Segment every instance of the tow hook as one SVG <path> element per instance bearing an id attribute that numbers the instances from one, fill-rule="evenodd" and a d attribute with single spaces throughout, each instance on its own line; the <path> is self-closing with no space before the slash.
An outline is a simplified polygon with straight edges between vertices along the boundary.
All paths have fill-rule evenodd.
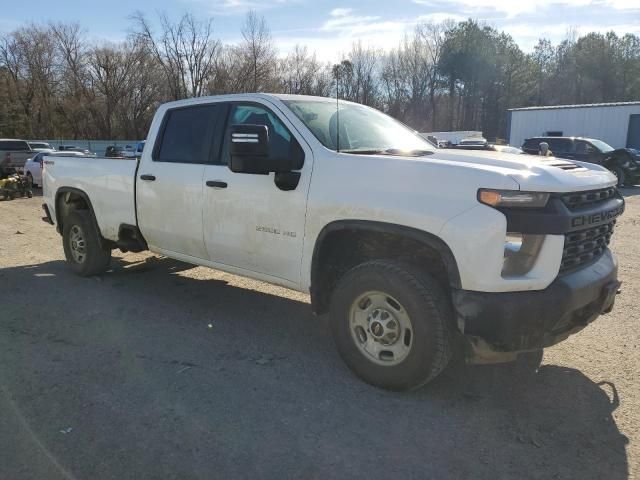
<path id="1" fill-rule="evenodd" d="M 612 311 L 615 301 L 615 297 L 621 293 L 621 281 L 614 281 L 605 286 L 603 290 L 604 298 L 602 313 L 605 314 L 609 313 Z"/>

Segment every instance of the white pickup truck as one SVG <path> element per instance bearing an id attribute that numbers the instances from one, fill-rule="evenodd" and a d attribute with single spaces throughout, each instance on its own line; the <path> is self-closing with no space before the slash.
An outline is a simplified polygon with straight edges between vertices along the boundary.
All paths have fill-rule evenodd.
<path id="1" fill-rule="evenodd" d="M 337 349 L 350 368 L 365 381 L 388 389 L 401 390 L 422 386 L 445 368 L 456 346 L 462 345 L 467 360 L 477 362 L 510 361 L 555 344 L 612 309 L 619 286 L 616 261 L 608 247 L 617 217 L 624 211 L 624 200 L 615 188 L 616 178 L 602 167 L 556 159 L 490 152 L 437 150 L 414 131 L 374 109 L 352 103 L 314 97 L 258 94 L 244 94 L 184 100 L 161 105 L 152 123 L 144 152 L 139 160 L 50 156 L 44 160 L 44 219 L 58 227 L 69 266 L 80 275 L 96 275 L 108 270 L 112 249 L 155 252 L 176 259 L 266 281 L 310 293 L 312 309 L 319 314 L 328 312 Z"/>

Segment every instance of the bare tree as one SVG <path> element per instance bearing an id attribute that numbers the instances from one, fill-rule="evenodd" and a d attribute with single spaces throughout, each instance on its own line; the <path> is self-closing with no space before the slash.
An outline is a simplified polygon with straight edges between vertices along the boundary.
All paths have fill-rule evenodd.
<path id="1" fill-rule="evenodd" d="M 160 16 L 161 31 L 159 36 L 155 35 L 148 21 L 140 11 L 132 17 L 137 26 L 133 32 L 134 37 L 145 45 L 160 65 L 165 75 L 173 99 L 178 99 L 190 96 L 195 97 L 205 94 L 207 86 L 216 72 L 217 58 L 220 52 L 221 42 L 213 37 L 213 19 L 200 22 L 191 14 L 185 14 L 176 22 L 172 22 L 165 13 Z"/>
<path id="2" fill-rule="evenodd" d="M 351 70 L 346 72 L 345 78 L 343 79 L 344 87 L 344 97 L 346 99 L 373 106 L 377 104 L 378 99 L 377 84 L 377 74 L 378 60 L 381 55 L 381 51 L 368 47 L 364 47 L 361 41 L 354 43 L 351 50 L 348 55 L 348 59 L 351 65 Z"/>
<path id="3" fill-rule="evenodd" d="M 280 67 L 279 72 L 284 93 L 312 95 L 317 93 L 318 87 L 318 82 L 322 67 L 316 59 L 315 53 L 309 54 L 306 46 L 296 45 L 291 53 L 279 62 Z"/>
<path id="4" fill-rule="evenodd" d="M 28 131 L 32 135 L 52 135 L 54 131 L 54 108 L 53 101 L 57 84 L 55 65 L 55 47 L 45 27 L 32 24 L 16 31 L 3 38 L 0 44 L 0 63 L 4 65 L 11 79 L 24 113 Z"/>
<path id="5" fill-rule="evenodd" d="M 257 92 L 270 89 L 274 86 L 276 58 L 277 53 L 272 40 L 271 34 L 264 17 L 258 15 L 252 10 L 247 13 L 244 25 L 241 32 L 243 40 L 235 50 L 236 58 L 240 63 L 240 68 L 236 74 L 237 90 Z"/>
<path id="6" fill-rule="evenodd" d="M 425 23 L 419 24 L 416 28 L 416 35 L 420 37 L 426 48 L 428 59 L 426 66 L 427 67 L 428 89 L 429 102 L 431 109 L 431 123 L 433 131 L 437 129 L 438 115 L 436 94 L 440 84 L 440 74 L 438 67 L 442 53 L 445 37 L 445 33 L 453 28 L 454 24 L 453 20 L 446 20 L 441 23 Z"/>
<path id="7" fill-rule="evenodd" d="M 80 138 L 89 134 L 93 110 L 90 106 L 93 105 L 94 92 L 87 71 L 88 46 L 84 38 L 79 24 L 51 23 L 49 28 L 56 45 L 58 62 L 58 67 L 60 74 L 60 86 L 57 101 L 57 112 L 73 139 Z"/>

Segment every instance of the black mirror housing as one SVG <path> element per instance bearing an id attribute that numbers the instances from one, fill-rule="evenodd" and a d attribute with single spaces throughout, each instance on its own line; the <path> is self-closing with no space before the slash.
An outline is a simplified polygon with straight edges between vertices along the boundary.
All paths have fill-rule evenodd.
<path id="1" fill-rule="evenodd" d="M 230 162 L 229 167 L 233 172 L 240 173 L 266 174 L 270 172 L 269 165 L 269 136 L 268 127 L 264 125 L 241 124 L 239 125 L 231 125 L 230 130 L 229 146 Z"/>
<path id="2" fill-rule="evenodd" d="M 285 158 L 273 158 L 269 143 L 269 131 L 266 125 L 240 124 L 230 126 L 229 151 L 230 159 L 229 168 L 236 173 L 262 174 L 277 173 L 285 173 L 301 169 L 304 163 L 304 152 L 296 140 L 292 139 L 289 151 Z"/>

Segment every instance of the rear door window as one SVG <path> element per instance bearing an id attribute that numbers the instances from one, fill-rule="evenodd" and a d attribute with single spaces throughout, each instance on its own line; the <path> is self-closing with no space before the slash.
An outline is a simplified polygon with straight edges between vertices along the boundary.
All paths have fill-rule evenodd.
<path id="1" fill-rule="evenodd" d="M 30 147 L 26 141 L 7 140 L 5 141 L 0 141 L 0 150 L 17 151 L 29 151 Z"/>
<path id="2" fill-rule="evenodd" d="M 547 139 L 547 142 L 549 145 L 550 150 L 554 153 L 562 154 L 569 153 L 573 153 L 573 142 L 569 139 Z"/>
<path id="3" fill-rule="evenodd" d="M 575 149 L 575 153 L 579 155 L 585 155 L 589 154 L 593 152 L 593 148 L 591 145 L 584 141 L 577 141 L 576 144 Z"/>
<path id="4" fill-rule="evenodd" d="M 180 163 L 210 163 L 211 149 L 213 138 L 213 133 L 217 119 L 217 105 L 209 104 L 173 109 L 166 112 L 161 141 L 153 156 L 154 161 Z"/>
<path id="5" fill-rule="evenodd" d="M 524 142 L 523 147 L 523 149 L 532 150 L 538 150 L 540 141 L 539 139 L 528 139 Z"/>

